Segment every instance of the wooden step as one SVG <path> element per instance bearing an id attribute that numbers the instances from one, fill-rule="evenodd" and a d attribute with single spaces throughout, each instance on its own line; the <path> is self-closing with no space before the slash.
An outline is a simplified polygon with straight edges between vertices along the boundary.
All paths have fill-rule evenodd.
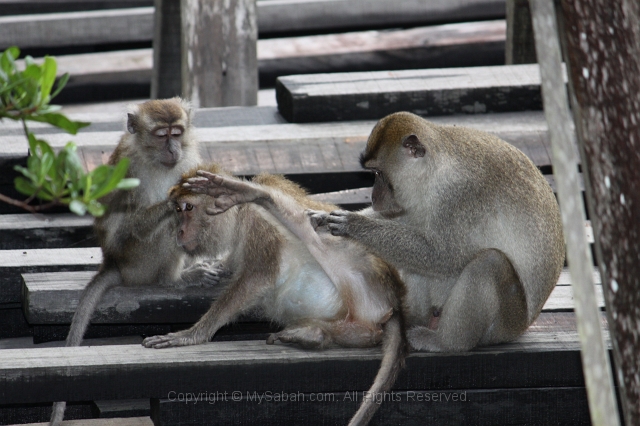
<path id="1" fill-rule="evenodd" d="M 325 0 L 285 0 L 281 1 L 257 1 L 258 28 L 261 36 L 297 32 L 351 30 L 361 28 L 394 28 L 446 22 L 459 22 L 505 18 L 504 0 L 468 0 L 464 2 L 439 0 L 426 3 L 422 0 L 369 1 L 365 0 L 333 0 L 329 6 Z M 0 17 L 0 49 L 4 50 L 7 46 L 17 45 L 22 48 L 90 45 L 151 41 L 153 37 L 154 7 L 139 7 L 134 8 L 7 16 Z"/>
<path id="2" fill-rule="evenodd" d="M 506 25 L 504 20 L 440 25 L 407 29 L 383 30 L 258 40 L 257 53 L 261 87 L 273 87 L 276 78 L 283 75 L 316 73 L 428 68 L 439 68 L 463 66 L 499 65 L 503 63 Z M 87 97 L 94 94 L 87 88 L 120 87 L 127 85 L 137 85 L 150 90 L 153 62 L 153 52 L 150 48 L 118 51 L 64 55 L 57 55 L 58 75 L 69 73 L 70 78 L 64 90 L 56 101 L 62 103 L 90 101 Z M 19 68 L 24 67 L 23 61 L 18 61 Z"/>
<path id="3" fill-rule="evenodd" d="M 537 110 L 542 110 L 538 64 L 524 65 L 395 71 L 388 71 L 287 76 L 279 78 L 276 85 L 276 96 L 280 113 L 287 121 L 297 123 L 376 119 L 397 111 L 410 111 L 423 116 Z"/>
<path id="4" fill-rule="evenodd" d="M 94 419 L 85 419 L 69 420 L 63 421 L 62 426 L 154 426 L 154 423 L 149 416 L 144 417 L 136 417 L 116 418 Z M 49 422 L 44 422 L 40 423 L 34 423 L 24 424 L 20 426 L 48 426 Z"/>
<path id="5" fill-rule="evenodd" d="M 111 399 L 168 398 L 170 392 L 198 392 L 202 389 L 219 392 L 247 391 L 322 392 L 336 392 L 367 389 L 379 365 L 380 349 L 346 349 L 342 348 L 313 351 L 286 345 L 266 345 L 262 342 L 214 342 L 202 345 L 160 350 L 147 349 L 139 345 L 32 349 L 8 349 L 0 351 L 0 376 L 5 378 L 0 394 L 4 404 Z M 488 347 L 461 354 L 414 353 L 409 356 L 406 367 L 393 388 L 398 391 L 426 390 L 485 389 L 584 386 L 579 353 L 579 344 L 573 313 L 544 313 L 526 333 L 512 343 Z"/>
<path id="6" fill-rule="evenodd" d="M 102 260 L 102 255 L 99 248 L 69 248 L 65 249 L 34 249 L 0 250 L 0 304 L 21 303 L 22 273 L 32 273 L 56 271 L 96 271 Z"/>
<path id="7" fill-rule="evenodd" d="M 97 307 L 92 319 L 93 324 L 111 324 L 194 323 L 208 310 L 212 302 L 223 289 L 223 285 L 213 287 L 191 287 L 182 289 L 148 288 L 133 288 L 119 287 L 108 290 Z M 47 273 L 23 274 L 23 307 L 29 325 L 70 324 L 82 291 L 94 274 L 90 272 L 59 272 Z M 567 269 L 561 275 L 557 285 L 543 309 L 545 312 L 573 310 L 573 294 Z M 593 270 L 599 307 L 604 308 L 600 276 L 597 270 Z M 246 321 L 261 320 L 258 316 L 245 316 Z"/>
<path id="8" fill-rule="evenodd" d="M 278 124 L 274 109 L 263 107 L 255 110 L 251 108 L 240 109 L 235 113 L 221 109 L 211 109 L 196 116 L 196 136 L 201 142 L 201 153 L 206 161 L 217 161 L 236 175 L 248 175 L 264 172 L 288 173 L 331 171 L 361 171 L 358 158 L 376 121 L 351 121 L 332 123 L 290 124 Z M 523 151 L 539 168 L 551 165 L 549 153 L 550 147 L 546 123 L 542 111 L 493 114 L 428 117 L 432 121 L 439 124 L 464 126 L 486 131 L 497 135 Z M 47 133 L 42 136 L 56 149 L 64 147 L 68 141 L 74 141 L 84 157 L 86 168 L 90 169 L 106 161 L 122 134 L 122 121 L 104 123 L 99 125 L 113 127 L 111 131 L 82 131 L 75 136 L 62 133 Z M 4 152 L 16 153 L 21 151 L 26 158 L 27 144 L 23 135 L 0 136 L 0 159 Z M 244 115 L 252 125 L 239 122 Z M 5 123 L 8 129 L 15 129 L 15 124 Z M 223 116 L 234 117 L 225 123 Z M 259 118 L 268 123 L 258 124 Z"/>
<path id="9" fill-rule="evenodd" d="M 87 215 L 82 217 L 71 213 L 63 213 L 59 214 L 44 214 L 40 215 L 22 214 L 0 214 L 0 232 L 3 236 L 0 240 L 0 250 L 27 248 L 31 249 L 93 247 L 98 245 L 92 229 L 93 223 L 93 218 Z"/>

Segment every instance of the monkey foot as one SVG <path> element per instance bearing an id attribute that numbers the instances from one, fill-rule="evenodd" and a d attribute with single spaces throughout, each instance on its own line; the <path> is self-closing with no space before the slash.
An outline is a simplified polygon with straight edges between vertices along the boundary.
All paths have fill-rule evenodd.
<path id="1" fill-rule="evenodd" d="M 325 342 L 325 332 L 319 327 L 313 327 L 303 327 L 287 329 L 280 332 L 271 334 L 267 339 L 266 343 L 270 345 L 275 343 L 278 340 L 284 343 L 296 343 L 305 348 L 317 348 L 322 346 Z"/>
<path id="2" fill-rule="evenodd" d="M 419 351 L 436 352 L 443 352 L 444 350 L 439 343 L 439 337 L 435 331 L 425 327 L 417 326 L 409 329 L 406 333 L 408 341 L 412 349 Z"/>
<path id="3" fill-rule="evenodd" d="M 142 343 L 142 345 L 148 348 L 160 349 L 164 348 L 184 346 L 200 344 L 206 342 L 208 339 L 199 339 L 195 333 L 188 330 L 185 331 L 163 335 L 159 335 L 145 338 Z"/>

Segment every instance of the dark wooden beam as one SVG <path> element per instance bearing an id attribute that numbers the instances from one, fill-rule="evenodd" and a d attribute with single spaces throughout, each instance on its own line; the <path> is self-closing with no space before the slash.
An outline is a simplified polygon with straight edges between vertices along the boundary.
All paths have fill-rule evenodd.
<path id="1" fill-rule="evenodd" d="M 147 349 L 139 345 L 109 346 L 87 346 L 72 348 L 11 349 L 0 350 L 0 375 L 3 379 L 0 396 L 4 404 L 108 399 L 167 398 L 170 392 L 198 392 L 205 383 L 214 384 L 207 390 L 223 392 L 245 391 L 322 392 L 339 392 L 368 389 L 379 366 L 381 349 L 331 349 L 320 351 L 303 350 L 297 347 L 284 345 L 266 345 L 262 342 L 221 342 L 162 350 Z M 532 328 L 512 343 L 488 347 L 462 354 L 412 353 L 394 387 L 396 391 L 483 389 L 552 387 L 584 387 L 574 317 L 572 313 L 541 314 Z"/>
<path id="2" fill-rule="evenodd" d="M 639 150 L 640 136 L 640 4 L 633 0 L 613 2 L 602 0 L 562 0 L 572 104 L 582 161 L 586 165 L 588 206 L 593 219 L 597 258 L 602 271 L 608 315 L 612 332 L 616 377 L 620 385 L 620 392 L 625 424 L 632 425 L 640 424 L 640 382 L 637 377 L 640 366 L 640 309 L 640 160 Z"/>
<path id="3" fill-rule="evenodd" d="M 353 120 L 379 119 L 393 112 L 408 111 L 425 116 L 535 110 L 541 110 L 540 79 L 537 65 L 512 65 L 508 66 L 416 70 L 381 72 L 304 75 L 281 77 L 276 82 L 276 96 L 280 113 L 290 122 L 296 123 Z"/>
<path id="4" fill-rule="evenodd" d="M 533 63 L 537 62 L 536 55 L 531 14 L 529 7 L 529 0 L 506 0 L 506 20 L 507 24 L 505 54 L 505 63 L 508 65 Z"/>

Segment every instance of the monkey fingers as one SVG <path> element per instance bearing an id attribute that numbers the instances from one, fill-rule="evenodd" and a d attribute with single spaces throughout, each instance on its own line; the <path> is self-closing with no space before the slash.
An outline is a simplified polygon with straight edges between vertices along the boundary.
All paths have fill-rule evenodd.
<path id="1" fill-rule="evenodd" d="M 321 347 L 325 344 L 326 336 L 324 332 L 320 327 L 314 326 L 307 326 L 303 327 L 288 328 L 277 333 L 274 333 L 269 336 L 266 343 L 271 345 L 275 343 L 275 341 L 279 340 L 284 343 L 296 343 L 305 348 L 316 348 Z"/>
<path id="2" fill-rule="evenodd" d="M 348 236 L 348 225 L 349 221 L 353 215 L 351 212 L 343 210 L 333 210 L 326 218 L 327 225 L 333 236 Z"/>
<path id="3" fill-rule="evenodd" d="M 305 212 L 308 217 L 309 215 L 310 222 L 314 230 L 318 231 L 319 228 L 327 228 L 327 217 L 329 216 L 328 212 L 309 209 L 306 209 Z"/>
<path id="4" fill-rule="evenodd" d="M 160 349 L 164 348 L 194 345 L 204 343 L 209 340 L 206 338 L 203 339 L 198 337 L 198 334 L 190 330 L 185 330 L 175 333 L 169 333 L 165 335 L 159 335 L 148 337 L 143 340 L 142 345 L 148 348 Z"/>

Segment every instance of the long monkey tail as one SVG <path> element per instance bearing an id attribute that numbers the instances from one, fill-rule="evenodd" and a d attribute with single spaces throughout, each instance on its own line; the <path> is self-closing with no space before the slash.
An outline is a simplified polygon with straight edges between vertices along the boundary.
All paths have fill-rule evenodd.
<path id="1" fill-rule="evenodd" d="M 66 342 L 66 347 L 71 347 L 80 346 L 82 340 L 94 311 L 98 303 L 107 289 L 121 284 L 122 280 L 120 274 L 117 269 L 101 269 L 88 284 L 83 291 L 77 308 L 73 317 L 69 333 Z M 62 401 L 60 402 L 54 402 L 49 426 L 60 426 L 63 419 L 66 406 L 66 402 Z"/>
<path id="2" fill-rule="evenodd" d="M 404 360 L 406 356 L 408 347 L 405 335 L 403 324 L 402 314 L 398 311 L 394 311 L 393 315 L 383 326 L 384 330 L 382 347 L 383 355 L 380 368 L 371 387 L 368 392 L 368 396 L 364 398 L 358 410 L 350 421 L 348 426 L 354 426 L 367 425 L 379 407 L 382 399 L 375 396 L 381 394 L 390 390 L 394 383 L 400 371 L 404 366 Z"/>

